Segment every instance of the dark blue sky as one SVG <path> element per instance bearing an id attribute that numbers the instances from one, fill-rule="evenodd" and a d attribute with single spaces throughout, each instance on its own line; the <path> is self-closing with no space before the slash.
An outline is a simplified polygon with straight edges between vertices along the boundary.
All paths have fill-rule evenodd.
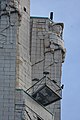
<path id="1" fill-rule="evenodd" d="M 63 22 L 65 26 L 64 29 L 64 36 L 65 46 L 67 50 L 65 62 L 63 65 L 62 83 L 65 85 L 63 92 L 62 107 L 62 120 L 80 120 L 80 86 L 80 77 L 79 79 L 80 71 L 80 12 L 80 0 L 31 0 L 31 15 L 34 16 L 47 16 L 45 17 L 49 16 L 49 12 L 52 11 L 54 12 L 54 21 L 57 22 Z"/>

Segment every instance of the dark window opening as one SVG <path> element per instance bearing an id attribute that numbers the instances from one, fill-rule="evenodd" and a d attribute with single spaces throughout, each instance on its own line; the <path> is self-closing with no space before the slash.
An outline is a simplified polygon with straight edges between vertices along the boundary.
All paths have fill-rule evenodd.
<path id="1" fill-rule="evenodd" d="M 37 117 L 37 120 L 43 120 L 41 118 Z"/>
<path id="2" fill-rule="evenodd" d="M 26 8 L 24 6 L 24 10 L 26 13 Z"/>

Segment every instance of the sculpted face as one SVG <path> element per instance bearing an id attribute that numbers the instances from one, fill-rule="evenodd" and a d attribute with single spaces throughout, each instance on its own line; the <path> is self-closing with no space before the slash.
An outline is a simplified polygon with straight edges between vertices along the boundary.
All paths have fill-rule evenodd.
<path id="1" fill-rule="evenodd" d="M 54 24 L 53 27 L 53 32 L 57 34 L 57 35 L 59 38 L 62 34 L 62 27 L 63 26 Z"/>

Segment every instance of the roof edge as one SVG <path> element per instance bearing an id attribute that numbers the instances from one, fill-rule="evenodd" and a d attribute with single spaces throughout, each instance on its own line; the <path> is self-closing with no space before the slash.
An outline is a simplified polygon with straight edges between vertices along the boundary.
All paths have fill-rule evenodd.
<path id="1" fill-rule="evenodd" d="M 43 19 L 50 19 L 47 17 L 42 17 L 30 16 L 30 18 L 33 18 L 38 19 L 36 18 Z"/>

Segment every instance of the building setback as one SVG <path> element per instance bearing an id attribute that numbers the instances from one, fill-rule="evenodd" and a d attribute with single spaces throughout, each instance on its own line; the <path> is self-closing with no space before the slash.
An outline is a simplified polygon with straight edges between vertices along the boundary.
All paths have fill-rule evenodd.
<path id="1" fill-rule="evenodd" d="M 61 105 L 60 100 L 62 97 L 61 93 L 62 89 L 61 82 L 61 68 L 62 64 L 64 61 L 65 53 L 64 42 L 62 38 L 63 26 L 64 28 L 63 23 L 54 23 L 51 19 L 42 17 L 44 18 L 31 17 L 31 20 L 30 17 L 30 0 L 0 0 L 0 120 L 60 120 L 60 116 L 61 112 L 60 111 L 60 107 Z"/>

